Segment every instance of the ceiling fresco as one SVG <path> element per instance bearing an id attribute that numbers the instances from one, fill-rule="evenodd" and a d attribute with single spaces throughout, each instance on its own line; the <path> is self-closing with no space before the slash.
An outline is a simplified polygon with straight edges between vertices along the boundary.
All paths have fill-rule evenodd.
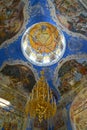
<path id="1" fill-rule="evenodd" d="M 59 38 L 59 35 L 56 28 L 51 25 L 52 24 L 46 23 L 40 23 L 36 25 L 30 29 L 29 38 L 28 36 L 31 45 L 33 49 L 35 49 L 37 52 L 39 48 L 39 52 L 42 53 L 49 53 L 55 49 L 57 45 L 56 46 L 56 42 Z M 55 39 L 55 43 L 54 41 Z M 50 44 L 51 42 L 51 46 Z M 37 47 L 36 45 L 37 43 Z"/>
<path id="2" fill-rule="evenodd" d="M 80 86 L 80 85 L 82 81 L 85 82 L 87 77 L 87 58 L 86 58 L 87 56 L 83 56 L 81 59 L 82 54 L 79 59 L 78 56 L 74 57 L 75 56 L 69 57 L 68 56 L 65 60 L 64 58 L 64 64 L 63 61 L 61 63 L 58 67 L 56 72 L 55 73 L 57 72 L 58 76 L 57 78 L 56 76 L 56 80 L 55 82 L 58 88 L 57 88 L 59 91 L 61 96 L 67 95 L 70 91 L 72 91 Z"/>
<path id="3" fill-rule="evenodd" d="M 6 64 L 5 66 L 4 64 L 4 68 L 3 66 L 0 72 L 1 76 L 1 78 L 5 80 L 5 82 L 1 81 L 3 80 L 0 80 L 2 84 L 4 83 L 4 85 L 6 81 L 7 83 L 7 85 L 12 88 L 20 92 L 21 92 L 27 96 L 28 96 L 29 92 L 31 92 L 31 91 L 33 87 L 36 82 L 34 75 L 31 69 L 26 66 L 19 64 L 12 65 L 8 64 Z"/>
<path id="4" fill-rule="evenodd" d="M 65 39 L 61 31 L 57 28 L 51 24 L 50 24 L 47 22 L 40 22 L 38 25 L 38 23 L 32 26 L 28 29 L 27 30 L 23 36 L 21 46 L 22 46 L 22 50 L 25 57 L 31 62 L 36 65 L 45 66 L 53 64 L 59 60 L 62 56 L 65 50 Z"/>
<path id="5" fill-rule="evenodd" d="M 0 130 L 29 130 L 29 124 L 30 120 L 25 115 L 25 106 L 29 95 L 35 84 L 40 77 L 40 73 L 43 69 L 45 78 L 55 96 L 57 104 L 57 112 L 53 120 L 50 121 L 50 127 L 54 130 L 87 130 L 87 105 L 86 101 L 87 93 L 87 36 L 87 4 L 86 0 L 25 0 L 1 0 L 0 3 Z M 34 130 L 48 130 L 47 125 L 47 121 L 44 121 L 40 124 L 36 118 L 34 124 Z M 34 53 L 30 57 L 30 53 L 29 46 Z M 22 50 L 24 49 L 29 57 L 27 58 Z M 58 40 L 65 40 L 64 44 Z M 41 56 L 46 57 L 43 61 Z M 32 58 L 38 57 L 39 52 L 39 58 L 34 59 Z M 9 105 L 5 103 L 9 101 Z M 56 53 L 56 49 L 59 49 Z M 54 61 L 56 55 L 56 61 Z M 26 44 L 28 47 L 27 49 Z"/>
<path id="6" fill-rule="evenodd" d="M 25 6 L 28 6 L 27 2 L 20 0 L 15 0 L 17 1 L 13 0 L 9 1 L 11 0 L 1 0 L 0 3 L 1 8 L 0 9 L 0 45 L 1 45 L 7 41 L 12 40 L 12 38 L 16 37 L 14 36 L 18 37 L 16 36 L 20 34 L 18 33 L 22 31 L 24 27 L 23 27 L 25 23 L 25 19 L 26 21 L 27 19 L 25 15 L 25 11 L 26 9 L 24 8 L 28 8 Z"/>
<path id="7" fill-rule="evenodd" d="M 87 5 L 85 1 L 81 0 L 64 0 L 66 1 L 60 0 L 54 0 L 54 5 L 55 3 L 57 17 L 62 26 L 63 26 L 69 30 L 76 33 L 81 33 L 83 35 L 87 36 Z"/>

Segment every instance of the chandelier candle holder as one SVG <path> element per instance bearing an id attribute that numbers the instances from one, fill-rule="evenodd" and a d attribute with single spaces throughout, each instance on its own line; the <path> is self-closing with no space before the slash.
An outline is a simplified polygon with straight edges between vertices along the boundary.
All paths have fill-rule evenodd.
<path id="1" fill-rule="evenodd" d="M 52 91 L 46 81 L 44 76 L 44 72 L 41 72 L 41 76 L 40 78 L 33 88 L 31 93 L 29 94 L 29 98 L 27 102 L 25 111 L 27 116 L 29 115 L 31 119 L 32 118 L 34 119 L 38 118 L 38 119 L 40 123 L 44 120 L 50 120 L 48 119 L 53 118 L 56 113 L 57 106 L 56 105 L 56 100 L 52 92 Z"/>

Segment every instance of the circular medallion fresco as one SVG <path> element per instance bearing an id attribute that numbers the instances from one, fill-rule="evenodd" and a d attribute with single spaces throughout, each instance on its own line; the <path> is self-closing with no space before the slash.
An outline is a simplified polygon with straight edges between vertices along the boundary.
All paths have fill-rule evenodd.
<path id="1" fill-rule="evenodd" d="M 56 27 L 49 23 L 45 22 L 42 22 L 35 24 L 28 28 L 24 34 L 22 38 L 22 44 L 21 42 L 22 50 L 22 51 L 27 60 L 36 65 L 42 66 L 51 65 L 57 62 L 62 56 L 64 52 L 65 48 L 65 39 L 62 33 L 59 29 L 60 28 Z"/>

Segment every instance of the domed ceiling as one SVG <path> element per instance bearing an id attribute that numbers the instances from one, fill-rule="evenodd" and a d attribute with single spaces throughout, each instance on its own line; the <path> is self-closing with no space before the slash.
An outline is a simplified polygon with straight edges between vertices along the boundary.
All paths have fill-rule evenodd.
<path id="1" fill-rule="evenodd" d="M 26 104 L 29 94 L 40 76 L 40 72 L 43 70 L 46 79 L 56 98 L 57 102 L 57 111 L 56 115 L 54 119 L 54 128 L 51 130 L 82 130 L 87 130 L 87 120 L 85 115 L 87 107 L 87 100 L 86 102 L 87 96 L 87 58 L 87 0 L 0 0 L 0 129 L 4 128 L 8 126 L 9 130 L 13 127 L 17 130 L 23 130 L 24 114 L 25 104 Z M 47 122 L 44 122 L 40 125 L 37 120 L 34 123 L 35 129 L 47 130 Z M 2 107 L 1 102 L 5 100 L 9 101 L 10 105 L 6 105 L 6 107 Z M 24 124 L 24 127 L 28 128 L 28 126 Z M 79 98 L 81 99 L 79 103 Z M 5 119 L 9 119 L 9 121 Z"/>
<path id="2" fill-rule="evenodd" d="M 21 45 L 22 47 L 23 54 L 25 55 L 26 59 L 27 59 L 32 63 L 38 66 L 46 66 L 51 65 L 58 61 L 61 57 L 63 54 L 65 50 L 65 39 L 61 31 L 57 28 L 51 24 L 50 24 L 46 22 L 40 22 L 38 23 L 33 25 L 33 27 L 31 27 L 27 30 L 23 36 Z"/>

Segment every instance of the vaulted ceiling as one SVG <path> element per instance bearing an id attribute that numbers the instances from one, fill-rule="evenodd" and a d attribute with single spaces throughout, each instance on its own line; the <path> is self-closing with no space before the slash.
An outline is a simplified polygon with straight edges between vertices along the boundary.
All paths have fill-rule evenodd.
<path id="1" fill-rule="evenodd" d="M 87 120 L 85 114 L 87 114 L 87 100 L 86 102 L 87 94 L 87 1 L 85 0 L 25 0 L 0 0 L 0 98 L 1 98 L 0 102 L 4 99 L 10 102 L 10 108 L 7 104 L 7 107 L 0 107 L 0 129 L 4 126 L 8 119 L 11 120 L 14 118 L 15 126 L 15 130 L 23 129 L 24 114 L 25 105 L 27 101 L 29 94 L 40 76 L 40 72 L 43 70 L 46 79 L 56 98 L 57 102 L 57 107 L 58 111 L 54 119 L 54 130 L 76 130 L 74 129 L 83 130 L 87 130 Z M 46 130 L 48 128 L 44 126 L 46 126 L 47 122 L 44 122 L 41 124 L 39 126 L 37 121 L 35 121 L 34 127 L 39 128 Z M 28 50 L 30 45 L 34 49 Z M 26 42 L 29 37 L 30 43 Z M 27 49 L 23 50 L 25 46 L 28 46 Z M 19 121 L 22 125 L 17 125 Z M 30 58 L 30 52 L 33 55 Z M 8 117 L 7 120 L 2 117 Z M 40 41 L 40 44 L 35 45 Z M 55 37 L 55 42 L 53 41 Z M 34 59 L 36 55 L 36 60 Z M 54 31 L 56 27 L 56 31 Z M 45 33 L 41 32 L 44 31 Z M 26 53 L 25 55 L 24 50 Z"/>

